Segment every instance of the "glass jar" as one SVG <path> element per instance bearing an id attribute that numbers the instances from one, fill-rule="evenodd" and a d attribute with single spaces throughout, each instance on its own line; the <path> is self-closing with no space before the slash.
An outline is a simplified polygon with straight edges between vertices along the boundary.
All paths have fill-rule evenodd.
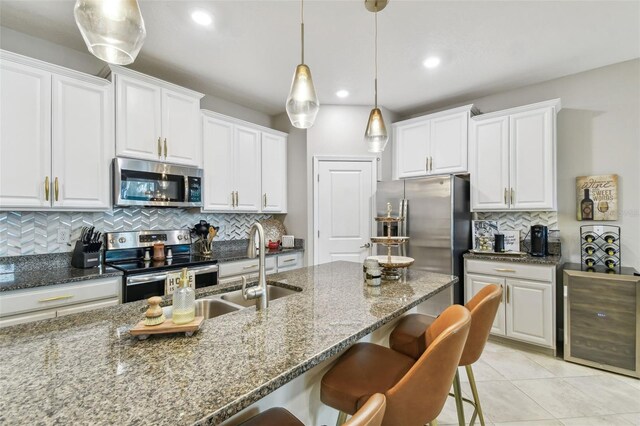
<path id="1" fill-rule="evenodd" d="M 173 302 L 172 319 L 173 323 L 178 325 L 182 324 L 186 324 L 194 320 L 195 316 L 195 290 L 186 285 L 188 281 L 187 269 L 184 267 L 179 283 L 179 287 L 173 292 Z"/>

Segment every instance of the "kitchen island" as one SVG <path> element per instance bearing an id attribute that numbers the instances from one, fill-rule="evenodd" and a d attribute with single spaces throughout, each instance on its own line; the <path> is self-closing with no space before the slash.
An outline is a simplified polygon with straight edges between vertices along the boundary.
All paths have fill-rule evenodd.
<path id="1" fill-rule="evenodd" d="M 0 351 L 4 360 L 0 365 L 0 424 L 148 424 L 161 425 L 218 424 L 346 348 L 456 282 L 458 278 L 446 275 L 410 270 L 403 282 L 385 283 L 380 287 L 369 287 L 363 284 L 361 263 L 334 262 L 268 276 L 269 283 L 303 290 L 297 293 L 272 301 L 267 310 L 244 309 L 205 321 L 202 329 L 191 338 L 178 335 L 165 337 L 153 336 L 140 342 L 127 332 L 142 316 L 147 304 L 139 302 L 28 324 L 0 329 Z M 207 287 L 198 291 L 200 297 L 237 289 L 237 285 Z"/>

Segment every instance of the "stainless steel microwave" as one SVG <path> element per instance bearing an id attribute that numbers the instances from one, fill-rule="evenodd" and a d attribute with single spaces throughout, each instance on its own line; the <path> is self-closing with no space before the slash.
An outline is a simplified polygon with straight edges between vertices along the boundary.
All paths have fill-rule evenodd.
<path id="1" fill-rule="evenodd" d="M 123 158 L 115 158 L 113 162 L 113 197 L 115 206 L 144 206 L 167 207 L 202 207 L 202 190 L 203 170 L 195 167 L 182 166 L 158 162 Z"/>

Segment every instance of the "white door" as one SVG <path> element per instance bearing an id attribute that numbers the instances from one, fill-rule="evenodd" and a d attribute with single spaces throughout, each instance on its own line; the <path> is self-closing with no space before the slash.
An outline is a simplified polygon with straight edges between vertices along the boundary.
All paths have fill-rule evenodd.
<path id="1" fill-rule="evenodd" d="M 8 61 L 0 61 L 0 209 L 25 208 L 48 208 L 51 204 L 51 73 Z M 45 182 L 49 182 L 48 188 Z"/>
<path id="2" fill-rule="evenodd" d="M 397 178 L 404 178 L 420 176 L 425 176 L 428 172 L 428 163 L 430 122 L 428 121 L 396 126 L 394 133 L 395 137 L 394 142 L 396 158 L 396 162 Z"/>
<path id="3" fill-rule="evenodd" d="M 200 112 L 200 98 L 162 88 L 162 133 L 163 157 L 165 161 L 172 163 L 200 166 L 201 162 L 202 141 L 199 128 Z"/>
<path id="4" fill-rule="evenodd" d="M 234 126 L 229 123 L 203 115 L 203 140 L 204 184 L 203 211 L 213 211 L 224 212 L 233 210 L 233 193 L 234 189 L 233 154 Z"/>
<path id="5" fill-rule="evenodd" d="M 472 124 L 469 159 L 471 159 L 470 171 L 471 175 L 471 200 L 472 210 L 505 210 L 509 208 L 509 134 L 508 130 L 509 120 L 507 116 L 484 120 L 471 120 Z"/>
<path id="6" fill-rule="evenodd" d="M 161 88 L 143 81 L 117 74 L 115 78 L 116 92 L 116 155 L 121 156 L 142 159 L 160 161 L 164 159 L 163 155 L 161 119 Z"/>
<path id="7" fill-rule="evenodd" d="M 235 211 L 248 212 L 259 212 L 261 204 L 261 132 L 257 130 L 241 126 L 235 126 L 234 151 L 234 176 L 236 196 L 235 205 L 236 203 Z"/>
<path id="8" fill-rule="evenodd" d="M 112 94 L 110 85 L 97 85 L 66 77 L 53 75 L 53 79 L 52 152 L 53 207 L 100 210 L 111 208 L 110 193 L 110 167 L 114 152 Z"/>
<path id="9" fill-rule="evenodd" d="M 491 331 L 492 334 L 504 336 L 506 335 L 505 312 L 505 307 L 504 303 L 506 290 L 505 287 L 505 279 L 503 278 L 481 275 L 471 274 L 467 274 L 465 282 L 465 304 L 487 285 L 495 284 L 500 286 L 503 290 L 502 300 L 498 309 Z"/>
<path id="10" fill-rule="evenodd" d="M 524 341 L 551 347 L 553 346 L 553 329 L 554 325 L 552 309 L 553 304 L 552 297 L 552 288 L 550 283 L 531 281 L 507 279 L 506 283 L 507 287 L 506 310 L 507 336 Z"/>
<path id="11" fill-rule="evenodd" d="M 430 129 L 430 161 L 429 174 L 449 174 L 467 171 L 468 125 L 469 112 L 466 111 L 447 116 L 438 117 L 431 120 Z"/>
<path id="12" fill-rule="evenodd" d="M 511 208 L 521 210 L 547 209 L 551 210 L 555 208 L 554 176 L 556 172 L 554 159 L 555 155 L 554 148 L 553 119 L 552 108 L 544 108 L 536 110 L 519 113 L 510 116 L 510 154 L 511 160 L 510 179 L 512 195 Z"/>
<path id="13" fill-rule="evenodd" d="M 345 261 L 362 262 L 370 253 L 370 241 L 373 217 L 372 198 L 374 193 L 375 177 L 371 161 L 319 161 L 315 179 L 316 183 L 315 210 L 317 216 L 315 222 L 317 240 L 315 258 L 317 264 L 341 260 Z"/>
<path id="14" fill-rule="evenodd" d="M 287 209 L 287 140 L 285 136 L 277 135 L 266 133 L 262 133 L 262 159 L 261 163 L 262 167 L 262 204 L 261 208 L 262 212 L 286 213 Z"/>

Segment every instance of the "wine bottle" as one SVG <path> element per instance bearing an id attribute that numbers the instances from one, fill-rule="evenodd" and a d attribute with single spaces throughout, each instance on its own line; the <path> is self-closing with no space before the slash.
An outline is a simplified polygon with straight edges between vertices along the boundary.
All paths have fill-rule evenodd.
<path id="1" fill-rule="evenodd" d="M 607 258 L 605 261 L 605 264 L 609 269 L 613 269 L 617 267 L 618 263 L 615 259 L 611 258 Z"/>
<path id="2" fill-rule="evenodd" d="M 586 254 L 591 256 L 592 255 L 595 253 L 596 249 L 593 245 L 588 245 L 586 246 L 585 246 L 584 250 Z"/>
<path id="3" fill-rule="evenodd" d="M 591 233 L 588 233 L 584 235 L 584 240 L 589 243 L 591 243 L 595 241 L 596 237 L 596 235 Z"/>
<path id="4" fill-rule="evenodd" d="M 590 198 L 589 189 L 584 189 L 584 198 L 581 203 L 580 209 L 582 214 L 582 220 L 593 220 L 593 210 L 594 206 L 593 202 Z"/>
<path id="5" fill-rule="evenodd" d="M 585 260 L 585 264 L 590 267 L 594 266 L 596 261 L 592 258 L 586 258 Z"/>
<path id="6" fill-rule="evenodd" d="M 604 239 L 606 243 L 611 244 L 615 242 L 616 241 L 616 237 L 614 234 L 610 234 L 611 233 L 607 234 L 604 234 L 606 235 L 602 238 Z"/>
<path id="7" fill-rule="evenodd" d="M 617 252 L 617 248 L 615 246 L 609 245 L 604 248 L 605 253 L 610 256 L 614 256 Z"/>

